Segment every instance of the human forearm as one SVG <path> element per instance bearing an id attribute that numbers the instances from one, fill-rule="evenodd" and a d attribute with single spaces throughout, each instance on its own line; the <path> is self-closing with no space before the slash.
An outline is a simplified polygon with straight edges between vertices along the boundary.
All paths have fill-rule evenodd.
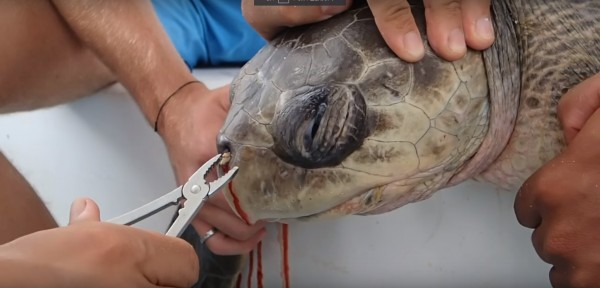
<path id="1" fill-rule="evenodd" d="M 116 75 L 119 81 L 125 86 L 135 99 L 149 122 L 153 124 L 157 116 L 160 107 L 169 95 L 184 83 L 194 79 L 190 72 L 165 33 L 153 10 L 151 3 L 147 0 L 118 1 L 104 0 L 83 0 L 79 1 L 63 0 L 52 0 L 58 11 L 83 43 L 95 52 Z"/>

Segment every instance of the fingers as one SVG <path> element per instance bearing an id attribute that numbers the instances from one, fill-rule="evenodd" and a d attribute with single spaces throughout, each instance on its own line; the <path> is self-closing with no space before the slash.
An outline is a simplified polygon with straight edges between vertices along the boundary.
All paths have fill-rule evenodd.
<path id="1" fill-rule="evenodd" d="M 220 255 L 239 255 L 248 253 L 254 249 L 258 243 L 264 238 L 266 232 L 263 227 L 259 232 L 255 234 L 247 240 L 241 241 L 228 237 L 225 234 L 218 231 L 204 243 L 214 253 Z M 197 232 L 202 236 L 213 227 L 198 218 L 195 218 L 192 223 Z"/>
<path id="2" fill-rule="evenodd" d="M 256 245 L 265 236 L 265 230 L 263 222 L 252 225 L 247 224 L 235 214 L 231 209 L 222 193 L 217 193 L 207 201 L 194 220 L 192 224 L 200 235 L 204 235 L 209 229 L 213 228 L 217 230 L 217 233 L 206 241 L 208 248 L 215 253 L 221 255 L 235 255 L 247 253 L 253 249 Z"/>
<path id="3" fill-rule="evenodd" d="M 587 79 L 574 87 L 562 96 L 559 102 L 558 109 L 558 116 L 561 123 L 567 144 L 571 143 L 573 139 L 583 127 L 586 122 L 599 107 L 600 109 L 600 74 L 596 74 L 595 76 Z"/>
<path id="4" fill-rule="evenodd" d="M 441 57 L 449 61 L 457 60 L 463 57 L 467 50 L 467 45 L 472 48 L 481 50 L 490 47 L 494 40 L 494 33 L 490 15 L 490 0 L 423 0 L 426 8 L 427 32 L 430 45 L 435 52 Z"/>
<path id="5" fill-rule="evenodd" d="M 567 287 L 595 287 L 593 286 L 589 286 L 584 284 L 579 280 L 575 280 L 578 278 L 573 274 L 576 274 L 576 267 L 572 265 L 562 267 L 564 266 L 554 266 L 550 269 L 549 273 L 549 277 L 550 283 L 552 287 L 560 288 Z M 593 285 L 598 284 L 593 282 L 586 282 L 589 283 L 594 283 Z"/>
<path id="6" fill-rule="evenodd" d="M 467 50 L 467 45 L 472 48 L 480 50 L 488 48 L 492 45 L 495 37 L 491 19 L 490 0 L 424 0 L 428 40 L 431 47 L 439 56 L 449 61 L 457 60 L 463 57 Z M 419 61 L 424 55 L 423 42 L 407 1 L 383 0 L 369 0 L 369 4 L 377 25 L 388 46 L 402 59 L 409 62 Z"/>
<path id="7" fill-rule="evenodd" d="M 230 211 L 233 216 L 234 213 L 231 207 L 227 201 L 224 193 L 222 191 L 224 190 L 221 190 L 209 198 L 207 202 L 218 207 L 223 210 L 228 211 Z"/>
<path id="8" fill-rule="evenodd" d="M 100 222 L 100 213 L 99 209 L 97 205 L 93 200 L 86 198 L 75 199 L 71 206 L 70 211 L 69 225 L 91 222 Z"/>
<path id="9" fill-rule="evenodd" d="M 534 190 L 538 181 L 536 178 L 536 173 L 527 179 L 521 187 L 516 196 L 514 204 L 514 209 L 516 216 L 518 222 L 523 226 L 529 228 L 535 228 L 539 226 L 541 222 L 541 216 L 538 208 L 536 205 L 536 190 Z"/>
<path id="10" fill-rule="evenodd" d="M 140 264 L 143 273 L 150 282 L 158 286 L 175 287 L 190 287 L 197 282 L 199 275 L 199 261 L 196 253 L 192 246 L 180 238 L 165 236 L 161 234 L 147 231 L 147 237 L 139 237 L 141 234 L 132 234 L 132 238 L 137 235 L 141 241 L 145 256 Z M 132 227 L 126 227 L 124 228 L 137 229 Z M 134 233 L 140 233 L 139 230 Z"/>
<path id="11" fill-rule="evenodd" d="M 402 0 L 368 0 L 368 3 L 375 19 L 375 22 L 382 36 L 389 47 L 393 51 L 402 59 L 409 62 L 414 62 L 420 60 L 424 55 L 424 48 L 422 39 L 411 12 L 408 1 Z"/>
<path id="12" fill-rule="evenodd" d="M 210 197 L 207 202 L 218 207 L 224 211 L 226 211 L 230 214 L 237 219 L 241 219 L 237 215 L 232 209 L 230 205 L 226 199 L 225 194 L 221 192 L 219 192 Z M 254 226 L 260 225 L 260 227 L 264 227 L 264 222 L 260 221 L 251 225 Z M 247 221 L 243 221 L 241 222 L 246 224 L 247 226 Z"/>
<path id="13" fill-rule="evenodd" d="M 598 280 L 593 276 L 589 277 L 590 274 L 593 275 L 596 273 L 582 273 L 578 266 L 572 265 L 565 265 L 557 266 L 555 265 L 550 269 L 549 276 L 550 283 L 552 287 L 560 288 L 565 287 L 597 287 L 598 282 L 593 280 Z"/>
<path id="14" fill-rule="evenodd" d="M 593 188 L 598 188 L 597 177 L 598 173 L 594 174 L 591 172 L 596 170 L 600 161 L 600 149 L 598 149 L 598 143 L 600 143 L 600 133 L 598 133 L 598 129 L 600 126 L 600 109 L 594 111 L 585 121 L 581 129 L 571 140 L 571 141 L 562 154 L 569 157 L 568 162 L 565 164 L 579 168 L 584 167 L 588 170 L 585 174 L 575 175 L 573 176 L 577 178 L 567 178 L 563 175 L 557 175 L 555 176 L 574 181 L 569 179 L 577 179 L 577 184 L 584 186 L 589 184 L 581 183 L 584 181 L 594 184 Z M 592 180 L 585 180 L 591 176 Z"/>
<path id="15" fill-rule="evenodd" d="M 424 0 L 429 43 L 434 51 L 441 57 L 449 61 L 457 60 L 463 57 L 467 50 L 467 46 L 477 50 L 482 50 L 490 47 L 495 39 L 494 29 L 491 19 L 490 0 Z M 390 49 L 402 59 L 409 62 L 415 62 L 421 59 L 425 53 L 423 42 L 412 14 L 408 0 L 367 0 L 381 34 Z M 252 0 L 243 0 L 242 5 L 242 12 L 247 21 L 265 38 L 269 40 L 286 27 L 291 27 L 321 21 L 329 18 L 348 9 L 352 1 L 347 1 L 347 6 L 255 6 Z"/>
<path id="16" fill-rule="evenodd" d="M 594 287 L 588 285 L 591 283 L 598 283 L 597 278 L 598 265 L 596 249 L 598 238 L 589 236 L 594 235 L 595 231 L 588 232 L 582 229 L 578 224 L 574 224 L 573 219 L 577 222 L 588 220 L 584 217 L 578 217 L 572 218 L 567 214 L 558 212 L 548 219 L 544 218 L 543 224 L 534 230 L 532 237 L 532 242 L 535 249 L 540 258 L 545 262 L 553 266 L 550 271 L 550 281 L 554 287 Z M 589 227 L 593 227 L 597 226 L 597 222 L 593 221 Z"/>
<path id="17" fill-rule="evenodd" d="M 463 30 L 463 26 L 460 0 L 424 0 L 425 8 L 426 6 L 425 15 L 427 22 L 427 27 L 428 39 L 430 39 L 430 45 L 435 52 L 443 58 L 452 61 L 462 58 L 466 52 L 466 42 Z"/>
<path id="18" fill-rule="evenodd" d="M 553 266 L 549 276 L 554 287 L 589 287 L 598 283 L 598 272 L 600 261 L 597 251 L 600 234 L 596 228 L 600 222 L 598 214 L 598 183 L 597 178 L 600 155 L 597 144 L 600 140 L 600 133 L 597 133 L 600 122 L 600 110 L 592 112 L 584 112 L 585 116 L 577 126 L 580 130 L 565 151 L 547 163 L 524 183 L 515 200 L 515 211 L 520 224 L 526 227 L 535 229 L 532 235 L 532 242 L 540 258 Z M 594 98 L 598 87 L 589 86 L 592 81 L 573 88 L 573 95 L 587 95 Z M 562 109 L 578 109 L 568 106 L 573 105 L 584 107 L 579 103 L 570 103 L 576 96 L 564 98 Z"/>
<path id="19" fill-rule="evenodd" d="M 229 237 L 240 241 L 244 241 L 250 239 L 264 227 L 264 225 L 248 225 L 234 215 L 220 208 L 208 203 L 206 203 L 198 214 L 198 218 L 202 220 L 211 227 L 216 227 L 219 232 L 223 233 Z"/>
<path id="20" fill-rule="evenodd" d="M 467 45 L 473 49 L 482 50 L 489 48 L 493 43 L 495 39 L 495 33 L 491 18 L 491 0 L 462 0 L 461 5 L 461 9 L 463 25 Z"/>
<path id="21" fill-rule="evenodd" d="M 578 245 L 572 245 L 573 238 L 569 236 L 570 229 L 565 229 L 564 226 L 569 224 L 561 220 L 559 215 L 553 215 L 552 219 L 548 219 L 544 218 L 544 222 L 535 229 L 532 234 L 532 243 L 539 257 L 545 262 L 552 265 L 556 265 L 568 262 L 564 255 L 576 253 L 575 248 Z"/>
<path id="22" fill-rule="evenodd" d="M 547 226 L 541 225 L 533 231 L 531 237 L 531 241 L 536 252 L 540 259 L 546 263 L 551 264 L 552 264 L 552 260 L 546 251 L 545 246 L 545 240 L 546 230 L 545 232 Z"/>
<path id="23" fill-rule="evenodd" d="M 553 159 L 547 163 L 525 181 L 519 190 L 516 196 L 514 206 L 515 213 L 518 221 L 522 226 L 533 229 L 539 227 L 542 223 L 542 218 L 545 219 L 557 213 L 566 203 L 564 196 L 567 191 L 574 193 L 573 188 L 569 186 L 570 183 L 564 181 L 566 173 L 565 169 L 572 169 L 573 160 L 563 154 Z"/>
<path id="24" fill-rule="evenodd" d="M 560 269 L 556 266 L 552 266 L 549 272 L 549 279 L 552 286 L 553 287 L 569 287 L 568 283 L 564 282 L 565 277 L 563 269 Z"/>
<path id="25" fill-rule="evenodd" d="M 270 40 L 279 32 L 286 27 L 291 27 L 321 21 L 327 19 L 348 9 L 352 3 L 350 0 L 346 1 L 346 6 L 318 6 L 314 5 L 308 6 L 258 6 L 254 5 L 254 0 L 242 0 L 242 14 L 250 25 L 262 36 L 266 39 Z"/>

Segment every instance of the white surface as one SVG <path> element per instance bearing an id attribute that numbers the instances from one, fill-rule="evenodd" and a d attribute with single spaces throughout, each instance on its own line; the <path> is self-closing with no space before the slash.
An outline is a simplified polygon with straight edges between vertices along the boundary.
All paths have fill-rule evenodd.
<path id="1" fill-rule="evenodd" d="M 549 267 L 538 258 L 530 242 L 530 230 L 520 227 L 514 217 L 513 206 L 514 193 L 500 192 L 482 183 L 468 182 L 459 186 L 439 192 L 430 199 L 416 204 L 412 204 L 385 215 L 363 217 L 357 216 L 335 221 L 308 223 L 290 227 L 290 272 L 293 287 L 549 287 L 547 275 Z M 149 201 L 174 187 L 174 180 L 163 143 L 146 123 L 131 99 L 120 85 L 115 85 L 97 94 L 69 104 L 34 112 L 0 115 L 0 148 L 33 185 L 40 194 L 60 224 L 67 224 L 70 201 L 80 196 L 90 196 L 100 204 L 103 219 L 111 218 Z M 268 238 L 263 247 L 264 287 L 282 287 L 280 254 L 276 226 L 271 226 Z M 237 70 L 197 70 L 195 74 L 213 88 L 230 82 Z M 163 230 L 167 226 L 174 209 L 144 221 L 143 228 Z"/>

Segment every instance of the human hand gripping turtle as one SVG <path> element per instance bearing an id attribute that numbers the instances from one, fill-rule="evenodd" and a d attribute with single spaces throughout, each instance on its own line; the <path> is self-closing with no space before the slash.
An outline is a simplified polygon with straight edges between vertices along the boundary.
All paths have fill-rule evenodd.
<path id="1" fill-rule="evenodd" d="M 207 159 L 216 153 L 214 139 L 205 135 L 216 135 L 225 118 L 229 105 L 226 90 L 216 90 L 213 95 L 202 100 L 192 101 L 180 95 L 177 100 L 178 104 L 171 103 L 170 112 L 165 110 L 164 122 L 179 123 L 177 118 L 183 110 L 195 109 L 185 121 L 185 125 L 170 125 L 164 130 L 176 136 L 164 137 L 168 146 L 172 148 L 171 158 L 180 182 L 194 171 L 201 163 L 195 163 L 189 159 Z M 466 52 L 466 43 L 474 49 L 485 49 L 493 44 L 494 34 L 490 19 L 490 2 L 475 0 L 455 1 L 425 0 L 429 38 L 434 51 L 447 60 L 460 59 Z M 226 202 L 222 193 L 218 193 L 215 197 L 211 197 L 192 224 L 201 235 L 209 230 L 219 231 L 206 242 L 211 251 L 220 255 L 234 255 L 246 253 L 254 248 L 255 243 L 265 235 L 264 223 L 248 225 L 240 220 Z M 369 2 L 379 28 L 387 43 L 397 55 L 407 61 L 417 61 L 423 57 L 424 49 L 407 1 L 374 0 Z M 317 6 L 255 6 L 253 0 L 242 0 L 242 11 L 245 18 L 265 39 L 270 40 L 283 28 L 321 21 L 350 8 L 351 1 L 345 6 L 331 6 L 324 8 Z M 200 124 L 205 132 L 198 136 L 200 141 L 191 141 L 176 135 L 190 135 L 186 131 L 198 131 Z M 201 151 L 197 149 L 198 145 L 211 148 Z M 185 153 L 195 151 L 193 157 Z M 210 119 L 206 119 L 205 115 L 210 115 Z"/>
<path id="2" fill-rule="evenodd" d="M 157 131 L 165 141 L 169 155 L 178 183 L 184 183 L 206 159 L 210 159 L 217 154 L 215 139 L 225 119 L 229 106 L 229 85 L 214 90 L 210 90 L 200 82 L 195 85 L 190 85 L 188 89 L 184 89 L 166 105 L 159 118 Z M 247 224 L 233 212 L 226 201 L 223 193 L 217 193 L 209 198 L 191 223 L 200 236 L 210 235 L 208 231 L 215 233 L 205 239 L 207 247 L 214 253 L 220 255 L 237 255 L 250 252 L 265 235 L 264 223 Z"/>
<path id="3" fill-rule="evenodd" d="M 482 50 L 490 47 L 494 41 L 495 36 L 490 14 L 490 0 L 424 0 L 428 42 L 432 49 L 441 57 L 449 61 L 458 60 L 466 54 L 467 46 L 473 49 Z M 390 48 L 402 59 L 409 62 L 419 61 L 424 55 L 425 51 L 421 37 L 407 0 L 367 0 L 368 4 L 373 14 L 377 26 L 382 36 Z M 296 26 L 325 20 L 348 9 L 352 4 L 353 0 L 346 0 L 346 6 L 254 6 L 254 0 L 242 0 L 242 11 L 246 20 L 268 41 L 284 28 Z"/>
<path id="4" fill-rule="evenodd" d="M 600 227 L 600 73 L 572 88 L 559 100 L 558 113 L 568 147 L 560 154 L 537 171 L 523 184 L 515 200 L 515 210 L 519 223 L 528 228 L 534 229 L 531 239 L 534 247 L 540 258 L 552 266 L 549 276 L 552 287 L 600 287 Z"/>

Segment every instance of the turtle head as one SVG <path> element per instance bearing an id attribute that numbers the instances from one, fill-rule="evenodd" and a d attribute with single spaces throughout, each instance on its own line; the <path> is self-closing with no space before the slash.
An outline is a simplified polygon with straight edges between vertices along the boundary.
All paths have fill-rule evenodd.
<path id="1" fill-rule="evenodd" d="M 281 221 L 353 214 L 381 213 L 427 197 L 447 185 L 448 181 L 476 152 L 486 131 L 488 121 L 487 80 L 481 54 L 471 51 L 462 60 L 452 63 L 441 60 L 429 49 L 423 61 L 413 64 L 402 61 L 389 49 L 381 37 L 368 9 L 356 9 L 319 24 L 291 29 L 266 46 L 240 70 L 231 87 L 231 108 L 218 137 L 218 151 L 232 153 L 228 165 L 239 167 L 239 171 L 224 193 L 239 215 L 252 223 L 259 220 Z"/>
<path id="2" fill-rule="evenodd" d="M 277 99 L 273 102 L 258 99 L 237 104 L 236 98 L 259 97 L 264 90 L 253 96 L 240 94 L 237 86 L 232 87 L 232 109 L 218 138 L 218 149 L 220 153 L 229 152 L 231 156 L 228 165 L 238 166 L 240 170 L 225 193 L 232 204 L 237 201 L 242 204 L 236 208 L 241 216 L 251 222 L 262 219 L 298 218 L 318 213 L 339 202 L 341 198 L 348 198 L 346 188 L 359 185 L 373 186 L 358 172 L 345 169 L 344 164 L 361 147 L 371 128 L 367 118 L 367 106 L 359 90 L 353 85 L 324 83 L 314 86 L 309 85 L 286 91 L 277 91 L 275 96 L 267 98 Z M 255 81 L 252 85 L 262 85 Z"/>

